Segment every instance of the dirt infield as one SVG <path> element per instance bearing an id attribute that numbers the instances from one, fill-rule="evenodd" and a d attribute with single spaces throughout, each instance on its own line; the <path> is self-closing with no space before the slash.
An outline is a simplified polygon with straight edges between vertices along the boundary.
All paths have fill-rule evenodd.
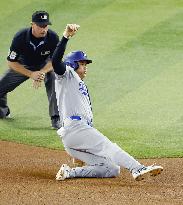
<path id="1" fill-rule="evenodd" d="M 163 173 L 155 178 L 151 178 L 145 181 L 137 182 L 133 180 L 130 174 L 127 170 L 122 170 L 121 174 L 118 178 L 106 179 L 71 179 L 60 182 L 55 181 L 55 175 L 62 163 L 66 163 L 71 164 L 71 160 L 64 151 L 53 150 L 2 141 L 0 141 L 0 205 L 50 205 L 73 204 L 77 205 L 80 204 L 94 205 L 113 204 L 117 205 L 120 204 L 131 205 L 135 204 L 146 205 L 152 204 L 153 205 L 179 205 L 183 204 L 183 158 L 165 159 L 157 159 L 139 160 L 146 165 L 156 162 L 164 167 Z"/>

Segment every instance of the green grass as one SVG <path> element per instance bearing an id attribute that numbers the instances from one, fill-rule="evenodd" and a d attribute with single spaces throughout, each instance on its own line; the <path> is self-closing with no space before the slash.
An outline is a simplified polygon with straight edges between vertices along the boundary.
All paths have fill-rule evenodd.
<path id="1" fill-rule="evenodd" d="M 17 30 L 25 26 L 29 26 L 30 18 L 33 11 L 43 9 L 49 12 L 53 24 L 52 28 L 61 35 L 66 24 L 72 22 L 80 24 L 81 28 L 77 35 L 70 41 L 66 52 L 80 49 L 86 51 L 93 62 L 89 67 L 87 82 L 91 93 L 94 111 L 95 127 L 131 154 L 137 157 L 183 157 L 183 80 L 183 46 L 182 42 L 183 24 L 183 1 L 177 0 L 168 0 L 164 1 L 154 0 L 120 0 L 112 1 L 108 0 L 76 1 L 72 0 L 68 1 L 53 0 L 27 1 L 10 0 L 1 4 L 0 12 L 2 14 L 0 18 L 1 28 L 4 32 L 0 32 L 1 46 L 1 73 L 6 70 L 6 57 L 12 37 Z M 31 88 L 30 80 L 9 94 L 8 98 L 14 120 L 8 121 L 0 120 L 0 139 L 14 141 L 39 146 L 62 149 L 63 147 L 55 131 L 50 130 L 50 121 L 48 115 L 48 105 L 44 87 L 37 91 Z"/>

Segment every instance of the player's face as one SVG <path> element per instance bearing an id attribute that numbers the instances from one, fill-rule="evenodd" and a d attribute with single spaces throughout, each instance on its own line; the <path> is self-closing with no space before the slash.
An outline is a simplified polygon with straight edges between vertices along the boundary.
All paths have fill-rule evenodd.
<path id="1" fill-rule="evenodd" d="M 32 34 L 37 38 L 45 37 L 48 31 L 48 25 L 40 26 L 33 22 L 32 22 L 31 26 L 32 24 Z"/>
<path id="2" fill-rule="evenodd" d="M 83 78 L 86 77 L 87 69 L 87 62 L 85 61 L 80 61 L 78 62 L 79 66 L 79 67 L 76 71 L 76 72 L 79 76 L 81 79 L 85 79 Z"/>

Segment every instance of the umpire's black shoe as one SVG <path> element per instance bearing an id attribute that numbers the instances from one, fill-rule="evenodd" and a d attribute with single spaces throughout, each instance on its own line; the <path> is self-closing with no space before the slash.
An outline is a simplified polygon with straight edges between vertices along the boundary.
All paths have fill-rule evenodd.
<path id="1" fill-rule="evenodd" d="M 60 129 L 61 128 L 61 124 L 59 116 L 52 116 L 51 119 L 52 128 L 55 129 Z"/>

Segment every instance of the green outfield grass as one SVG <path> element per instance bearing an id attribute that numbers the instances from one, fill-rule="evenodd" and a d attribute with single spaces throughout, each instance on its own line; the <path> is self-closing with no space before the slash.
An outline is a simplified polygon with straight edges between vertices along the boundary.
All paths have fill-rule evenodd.
<path id="1" fill-rule="evenodd" d="M 48 10 L 53 24 L 52 29 L 56 31 L 61 35 L 66 24 L 73 22 L 80 24 L 81 28 L 77 35 L 71 39 L 67 48 L 67 52 L 80 49 L 86 51 L 89 57 L 93 60 L 93 64 L 89 65 L 88 76 L 86 80 L 92 97 L 95 127 L 135 157 L 183 157 L 183 46 L 182 42 L 183 30 L 183 0 L 168 0 L 164 1 L 154 0 L 118 0 L 114 1 L 106 0 L 90 0 L 66 1 L 30 0 L 26 1 L 18 0 L 10 0 L 2 2 L 0 10 L 1 14 L 0 20 L 1 26 L 0 40 L 1 53 L 0 66 L 0 76 L 6 69 L 6 57 L 13 35 L 19 29 L 29 25 L 31 13 L 36 10 Z M 8 98 L 13 120 L 0 120 L 0 139 L 14 141 L 22 143 L 53 148 L 64 149 L 55 131 L 50 129 L 50 121 L 48 115 L 48 104 L 44 87 L 37 91 L 32 88 L 30 80 L 9 94 Z"/>

